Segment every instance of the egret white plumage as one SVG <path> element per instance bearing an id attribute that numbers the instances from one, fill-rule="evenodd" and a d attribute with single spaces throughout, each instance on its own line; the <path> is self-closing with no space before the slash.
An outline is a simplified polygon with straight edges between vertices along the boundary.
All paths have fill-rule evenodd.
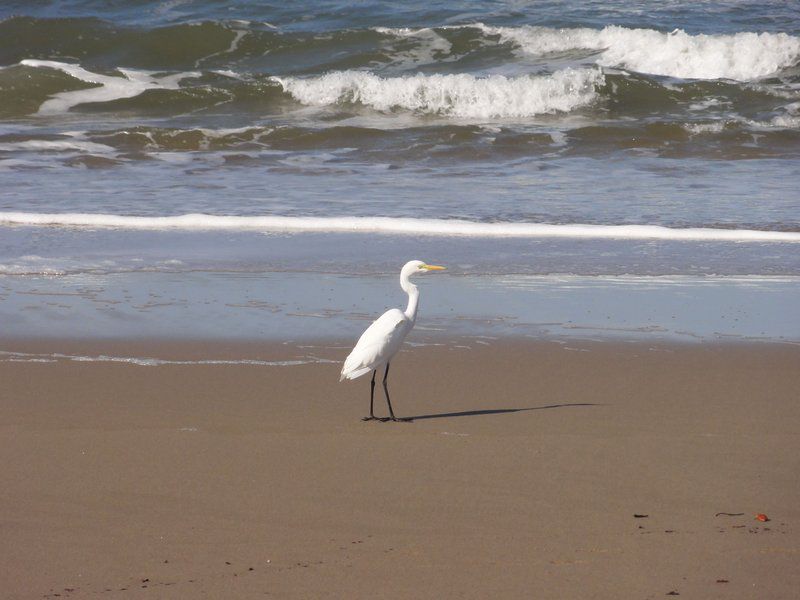
<path id="1" fill-rule="evenodd" d="M 438 270 L 445 270 L 442 266 L 430 265 L 418 260 L 412 260 L 405 264 L 400 273 L 400 286 L 408 295 L 408 304 L 405 311 L 394 308 L 387 311 L 376 320 L 366 329 L 345 361 L 341 373 L 340 381 L 347 379 L 356 379 L 372 370 L 372 377 L 370 387 L 370 414 L 362 420 L 400 421 L 409 419 L 398 419 L 393 412 L 388 390 L 387 383 L 390 361 L 399 350 L 405 338 L 414 326 L 417 315 L 419 296 L 418 288 L 410 282 L 410 276 Z M 374 399 L 375 377 L 378 369 L 385 365 L 385 371 L 382 383 L 390 415 L 388 418 L 376 418 L 373 411 Z"/>

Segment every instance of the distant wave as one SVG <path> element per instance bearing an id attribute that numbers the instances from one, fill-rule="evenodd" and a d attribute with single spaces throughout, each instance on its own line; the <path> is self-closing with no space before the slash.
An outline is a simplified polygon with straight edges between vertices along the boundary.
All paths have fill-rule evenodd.
<path id="1" fill-rule="evenodd" d="M 225 230 L 246 230 L 312 232 L 341 232 L 480 237 L 630 239 L 754 242 L 800 242 L 800 232 L 704 228 L 674 228 L 652 225 L 541 224 L 537 223 L 486 223 L 469 221 L 378 217 L 299 217 L 277 216 L 232 216 L 197 214 L 157 217 L 148 217 L 102 214 L 53 214 L 0 212 L 0 225 L 92 227 L 132 229 Z"/>
<path id="2" fill-rule="evenodd" d="M 348 102 L 362 104 L 384 112 L 398 108 L 424 113 L 466 118 L 524 117 L 555 112 L 568 112 L 593 101 L 596 96 L 596 87 L 604 82 L 603 74 L 597 69 L 564 69 L 551 75 L 506 77 L 499 75 L 480 77 L 467 74 L 430 75 L 418 74 L 410 76 L 382 77 L 369 72 L 357 71 L 338 71 L 319 76 L 303 78 L 291 77 L 272 77 L 278 83 L 299 102 L 307 105 L 322 106 Z"/>
<path id="3" fill-rule="evenodd" d="M 513 59 L 510 51 L 522 56 L 549 59 L 551 54 L 569 53 L 586 67 L 589 62 L 657 75 L 695 79 L 729 79 L 745 81 L 767 77 L 800 62 L 800 36 L 783 33 L 741 31 L 737 33 L 691 34 L 677 28 L 671 32 L 611 25 L 599 29 L 583 27 L 555 28 L 528 25 L 500 26 L 477 23 L 413 28 L 397 27 L 345 28 L 314 33 L 279 31 L 262 23 L 242 21 L 184 23 L 149 29 L 111 27 L 97 19 L 34 19 L 27 17 L 13 17 L 0 23 L 0 64 L 9 65 L 34 57 L 139 69 L 148 76 L 153 73 L 224 69 L 237 76 L 243 69 L 251 73 L 290 73 L 293 65 L 302 65 L 303 73 L 322 73 L 331 69 L 400 67 L 408 70 L 435 63 L 449 71 L 446 64 L 466 58 L 475 64 Z M 498 43 L 510 46 L 498 51 Z"/>
<path id="4" fill-rule="evenodd" d="M 558 29 L 531 26 L 513 27 L 497 27 L 475 24 L 485 34 L 499 36 L 501 40 L 516 45 L 524 54 L 537 55 L 580 49 L 599 51 L 598 65 L 620 67 L 643 73 L 691 79 L 731 79 L 743 81 L 762 78 L 794 65 L 800 61 L 800 38 L 783 33 L 756 33 L 746 32 L 724 35 L 691 35 L 678 29 L 669 34 L 649 29 L 630 29 L 618 26 L 608 26 L 600 30 L 586 28 Z"/>

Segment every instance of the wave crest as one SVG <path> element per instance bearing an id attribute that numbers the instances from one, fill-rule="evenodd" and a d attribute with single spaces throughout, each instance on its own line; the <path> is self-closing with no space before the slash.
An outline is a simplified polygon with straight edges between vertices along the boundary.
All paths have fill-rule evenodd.
<path id="1" fill-rule="evenodd" d="M 481 78 L 466 74 L 430 75 L 419 74 L 399 77 L 381 77 L 370 72 L 354 71 L 341 71 L 310 78 L 280 77 L 271 78 L 299 102 L 306 105 L 323 106 L 349 102 L 362 104 L 380 111 L 388 111 L 399 108 L 427 114 L 466 118 L 492 118 L 523 117 L 556 112 L 567 112 L 592 102 L 596 96 L 596 87 L 604 82 L 603 74 L 597 69 L 566 69 L 547 76 L 528 76 L 508 77 L 497 75 Z"/>

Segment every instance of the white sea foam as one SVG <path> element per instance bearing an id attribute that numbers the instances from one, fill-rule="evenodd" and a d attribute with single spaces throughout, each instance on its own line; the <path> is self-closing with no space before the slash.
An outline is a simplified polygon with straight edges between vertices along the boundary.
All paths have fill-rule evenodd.
<path id="1" fill-rule="evenodd" d="M 199 72 L 184 72 L 160 77 L 156 77 L 152 72 L 129 69 L 118 69 L 122 76 L 110 76 L 91 72 L 75 64 L 44 60 L 24 59 L 20 64 L 28 67 L 56 69 L 84 82 L 98 84 L 99 87 L 58 93 L 47 100 L 40 106 L 38 114 L 45 115 L 62 113 L 80 104 L 98 102 L 106 102 L 114 100 L 134 97 L 149 89 L 178 89 L 180 80 L 200 76 Z"/>
<path id="2" fill-rule="evenodd" d="M 691 134 L 720 133 L 726 128 L 726 122 L 722 121 L 715 121 L 717 122 L 697 123 L 687 123 L 682 126 Z"/>
<path id="3" fill-rule="evenodd" d="M 778 115 L 774 117 L 764 125 L 768 127 L 791 129 L 796 129 L 800 128 L 800 116 L 784 114 L 785 115 Z"/>
<path id="4" fill-rule="evenodd" d="M 783 107 L 783 113 L 778 114 L 767 120 L 757 120 L 749 119 L 739 116 L 732 116 L 723 121 L 719 121 L 700 123 L 687 123 L 682 126 L 691 134 L 720 133 L 729 127 L 745 127 L 754 130 L 795 129 L 800 128 L 800 114 L 798 114 L 798 107 L 800 103 L 794 103 Z"/>
<path id="5" fill-rule="evenodd" d="M 649 29 L 633 29 L 617 26 L 608 26 L 600 30 L 585 28 L 554 29 L 534 26 L 498 27 L 476 24 L 486 34 L 499 36 L 500 40 L 514 44 L 526 55 L 540 55 L 581 49 L 600 52 L 596 62 L 602 66 L 620 67 L 644 73 L 684 78 L 752 80 L 767 76 L 800 62 L 800 38 L 783 33 L 760 33 L 742 32 L 734 34 L 692 35 L 678 29 L 669 34 Z"/>
<path id="6" fill-rule="evenodd" d="M 55 362 L 62 360 L 77 362 L 102 362 L 123 363 L 141 366 L 188 365 L 240 365 L 263 366 L 292 366 L 308 364 L 329 363 L 334 363 L 338 361 L 313 357 L 305 359 L 289 360 L 280 360 L 232 359 L 228 360 L 224 359 L 175 360 L 144 357 L 113 356 L 105 355 L 76 355 L 57 353 L 28 353 L 9 351 L 0 351 L 0 362 Z"/>
<path id="7" fill-rule="evenodd" d="M 101 153 L 110 153 L 115 151 L 113 147 L 98 143 L 86 141 L 58 140 L 27 140 L 18 142 L 0 143 L 0 151 L 57 151 Z"/>
<path id="8" fill-rule="evenodd" d="M 527 117 L 540 114 L 569 111 L 592 102 L 596 96 L 596 87 L 604 82 L 603 74 L 596 68 L 584 69 L 567 69 L 545 76 L 526 76 L 508 77 L 497 75 L 480 78 L 469 74 L 427 75 L 421 74 L 399 77 L 381 77 L 370 72 L 356 71 L 340 71 L 309 78 L 279 77 L 271 78 L 298 101 L 306 105 L 323 106 L 346 102 L 360 103 L 381 111 L 399 108 L 428 114 L 475 119 Z"/>
<path id="9" fill-rule="evenodd" d="M 49 256 L 45 257 L 34 255 L 25 255 L 6 259 L 6 262 L 0 262 L 0 275 L 62 275 L 78 273 L 95 273 L 99 274 L 133 272 L 170 272 L 181 269 L 185 266 L 182 261 L 175 259 L 156 260 L 146 261 L 140 258 L 131 258 L 127 260 L 91 260 Z"/>
<path id="10" fill-rule="evenodd" d="M 768 121 L 745 121 L 750 125 L 759 128 L 764 128 L 768 129 L 773 128 L 795 129 L 800 128 L 800 102 L 794 102 L 782 107 L 783 113 L 775 116 Z"/>
<path id="11" fill-rule="evenodd" d="M 195 61 L 194 68 L 200 68 L 200 64 L 214 57 L 235 52 L 238 48 L 243 37 L 250 32 L 246 30 L 237 30 L 235 29 L 231 31 L 234 35 L 229 46 L 225 49 L 208 55 Z"/>
<path id="12" fill-rule="evenodd" d="M 738 118 L 734 121 L 756 131 L 761 130 L 788 129 L 800 129 L 800 116 L 796 116 L 789 114 L 779 114 L 767 120 L 758 120 Z"/>
<path id="13" fill-rule="evenodd" d="M 0 212 L 0 225 L 95 227 L 128 229 L 219 230 L 242 230 L 308 232 L 338 232 L 480 237 L 622 239 L 685 240 L 748 242 L 800 242 L 800 232 L 703 228 L 671 228 L 653 225 L 542 224 L 538 223 L 485 223 L 462 220 L 446 220 L 380 217 L 299 217 L 277 216 L 237 216 L 190 214 L 177 216 L 147 217 L 100 214 L 78 214 L 74 213 L 54 214 L 10 212 Z"/>
<path id="14" fill-rule="evenodd" d="M 57 163 L 53 162 L 43 162 L 38 157 L 34 160 L 28 160 L 5 158 L 0 161 L 0 172 L 7 171 L 14 171 L 20 169 L 33 169 L 40 170 L 57 168 Z"/>
<path id="15" fill-rule="evenodd" d="M 406 49 L 397 48 L 396 45 L 389 45 L 393 66 L 408 67 L 436 62 L 446 62 L 454 60 L 458 57 L 451 56 L 452 44 L 431 28 L 412 29 L 408 28 L 393 28 L 377 27 L 373 29 L 379 33 L 397 38 L 401 41 L 411 39 L 416 43 L 413 47 Z"/>

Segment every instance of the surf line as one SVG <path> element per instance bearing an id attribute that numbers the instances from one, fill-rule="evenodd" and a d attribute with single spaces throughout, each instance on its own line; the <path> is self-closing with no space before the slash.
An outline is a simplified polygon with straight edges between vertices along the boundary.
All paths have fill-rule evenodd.
<path id="1" fill-rule="evenodd" d="M 374 217 L 301 217 L 279 216 L 247 216 L 192 214 L 153 217 L 86 213 L 46 214 L 42 213 L 0 212 L 0 226 L 15 226 L 107 228 L 143 230 L 224 230 L 338 233 L 368 233 L 436 236 L 538 238 L 561 238 L 704 241 L 800 243 L 800 232 L 792 231 L 709 228 L 673 228 L 656 225 L 555 224 L 515 222 L 478 222 L 463 220 Z"/>

